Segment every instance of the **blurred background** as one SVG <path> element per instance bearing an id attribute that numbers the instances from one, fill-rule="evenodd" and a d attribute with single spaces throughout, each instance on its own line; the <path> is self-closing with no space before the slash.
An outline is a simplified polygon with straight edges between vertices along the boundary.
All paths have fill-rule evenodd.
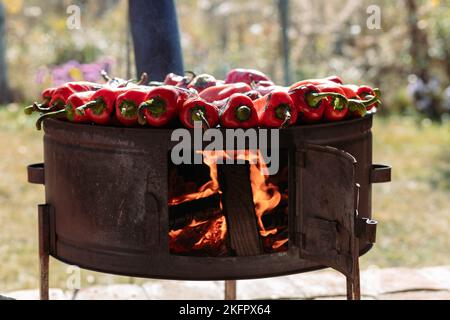
<path id="1" fill-rule="evenodd" d="M 271 76 L 278 83 L 287 84 L 302 79 L 338 74 L 348 83 L 365 84 L 381 88 L 383 95 L 383 105 L 374 121 L 374 162 L 393 164 L 393 183 L 373 186 L 373 217 L 379 221 L 379 242 L 361 261 L 363 268 L 375 265 L 380 267 L 403 266 L 408 267 L 450 265 L 450 120 L 450 0 L 245 0 L 177 0 L 185 68 L 200 73 L 210 73 L 221 79 L 233 67 L 256 68 Z M 68 1 L 0 0 L 0 199 L 0 292 L 38 287 L 37 235 L 37 204 L 44 201 L 43 188 L 26 184 L 26 165 L 42 161 L 42 135 L 33 129 L 35 118 L 26 117 L 21 110 L 24 106 L 37 99 L 42 89 L 73 80 L 100 81 L 99 70 L 106 69 L 113 75 L 125 78 L 136 77 L 132 42 L 129 30 L 126 0 Z M 82 285 L 103 283 L 130 282 L 141 280 L 82 271 Z M 72 271 L 63 264 L 52 260 L 50 282 L 53 287 L 65 287 Z M 79 6 L 81 22 L 79 30 L 68 27 L 71 5 Z"/>

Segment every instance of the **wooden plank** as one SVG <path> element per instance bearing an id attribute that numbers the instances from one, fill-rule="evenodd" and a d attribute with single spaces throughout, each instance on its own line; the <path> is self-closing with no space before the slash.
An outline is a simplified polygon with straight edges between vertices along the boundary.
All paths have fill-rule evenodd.
<path id="1" fill-rule="evenodd" d="M 263 249 L 258 229 L 256 216 L 254 206 L 250 180 L 250 167 L 248 163 L 241 165 L 218 165 L 218 171 L 220 188 L 223 192 L 222 197 L 223 211 L 225 215 L 227 224 L 228 236 L 230 247 L 237 256 L 251 256 L 263 254 Z"/>

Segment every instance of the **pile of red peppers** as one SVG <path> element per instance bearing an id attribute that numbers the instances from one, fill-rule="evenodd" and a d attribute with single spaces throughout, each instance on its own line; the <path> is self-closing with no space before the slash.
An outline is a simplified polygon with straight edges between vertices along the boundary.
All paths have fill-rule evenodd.
<path id="1" fill-rule="evenodd" d="M 369 113 L 374 113 L 381 104 L 379 90 L 365 85 L 344 84 L 340 77 L 334 76 L 318 79 L 301 80 L 288 87 L 278 86 L 267 76 L 260 71 L 249 69 L 234 69 L 229 72 L 224 80 L 217 80 L 214 76 L 207 74 L 196 75 L 189 71 L 184 75 L 168 74 L 164 82 L 149 82 L 146 73 L 137 81 L 110 78 L 107 74 L 103 73 L 106 83 L 102 84 L 86 82 L 69 82 L 57 88 L 48 88 L 42 92 L 41 102 L 25 108 L 25 114 L 41 113 L 36 125 L 39 131 L 45 118 L 57 118 L 72 122 L 114 126 L 179 127 L 193 128 L 196 121 L 200 122 L 205 129 L 218 127 L 225 128 L 284 128 L 295 125 L 340 121 L 363 117 Z"/>

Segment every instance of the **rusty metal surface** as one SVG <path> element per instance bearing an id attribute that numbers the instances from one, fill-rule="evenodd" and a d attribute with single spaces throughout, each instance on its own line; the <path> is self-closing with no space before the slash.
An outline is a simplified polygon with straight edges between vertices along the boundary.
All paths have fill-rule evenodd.
<path id="1" fill-rule="evenodd" d="M 28 166 L 27 169 L 28 182 L 34 184 L 45 184 L 45 171 L 43 162 L 38 164 L 33 164 Z"/>
<path id="2" fill-rule="evenodd" d="M 108 127 L 74 124 L 50 119 L 45 121 L 44 149 L 46 202 L 52 209 L 51 237 L 50 254 L 59 260 L 85 268 L 99 271 L 133 276 L 174 279 L 221 280 L 267 277 L 300 272 L 321 268 L 320 262 L 299 258 L 299 247 L 295 245 L 294 222 L 289 224 L 291 244 L 288 252 L 250 257 L 190 257 L 169 255 L 168 236 L 169 217 L 167 203 L 167 177 L 168 151 L 175 145 L 170 140 L 171 129 L 141 129 Z M 372 117 L 331 124 L 295 127 L 283 130 L 280 135 L 281 146 L 294 151 L 304 147 L 306 143 L 332 146 L 346 151 L 356 158 L 354 181 L 361 185 L 359 213 L 360 217 L 371 218 L 371 211 L 372 137 L 371 133 Z M 295 207 L 295 188 L 290 188 L 290 209 Z M 361 253 L 370 249 L 370 243 L 362 239 Z M 290 170 L 290 184 L 294 183 L 295 170 Z M 290 152 L 290 162 L 295 160 L 295 152 Z"/>
<path id="3" fill-rule="evenodd" d="M 304 161 L 297 162 L 296 215 L 296 221 L 299 243 L 300 257 L 314 261 L 334 268 L 349 277 L 353 276 L 354 257 L 352 244 L 355 236 L 354 227 L 355 206 L 356 186 L 354 173 L 356 161 L 353 157 L 344 151 L 333 148 L 314 145 L 306 145 L 305 147 L 297 150 L 298 157 L 302 157 Z"/>
<path id="4" fill-rule="evenodd" d="M 372 167 L 370 178 L 370 182 L 373 183 L 381 183 L 390 182 L 391 180 L 391 167 L 386 165 L 374 164 Z"/>

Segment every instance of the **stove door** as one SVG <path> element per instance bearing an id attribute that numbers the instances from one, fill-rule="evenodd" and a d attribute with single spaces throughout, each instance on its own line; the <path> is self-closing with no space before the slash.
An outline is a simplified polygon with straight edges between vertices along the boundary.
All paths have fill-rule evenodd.
<path id="1" fill-rule="evenodd" d="M 357 247 L 355 239 L 354 222 L 357 208 L 357 193 L 358 187 L 355 182 L 355 158 L 346 152 L 334 148 L 315 145 L 305 145 L 296 151 L 296 213 L 297 241 L 301 258 L 307 259 L 334 268 L 352 279 L 355 268 Z"/>

